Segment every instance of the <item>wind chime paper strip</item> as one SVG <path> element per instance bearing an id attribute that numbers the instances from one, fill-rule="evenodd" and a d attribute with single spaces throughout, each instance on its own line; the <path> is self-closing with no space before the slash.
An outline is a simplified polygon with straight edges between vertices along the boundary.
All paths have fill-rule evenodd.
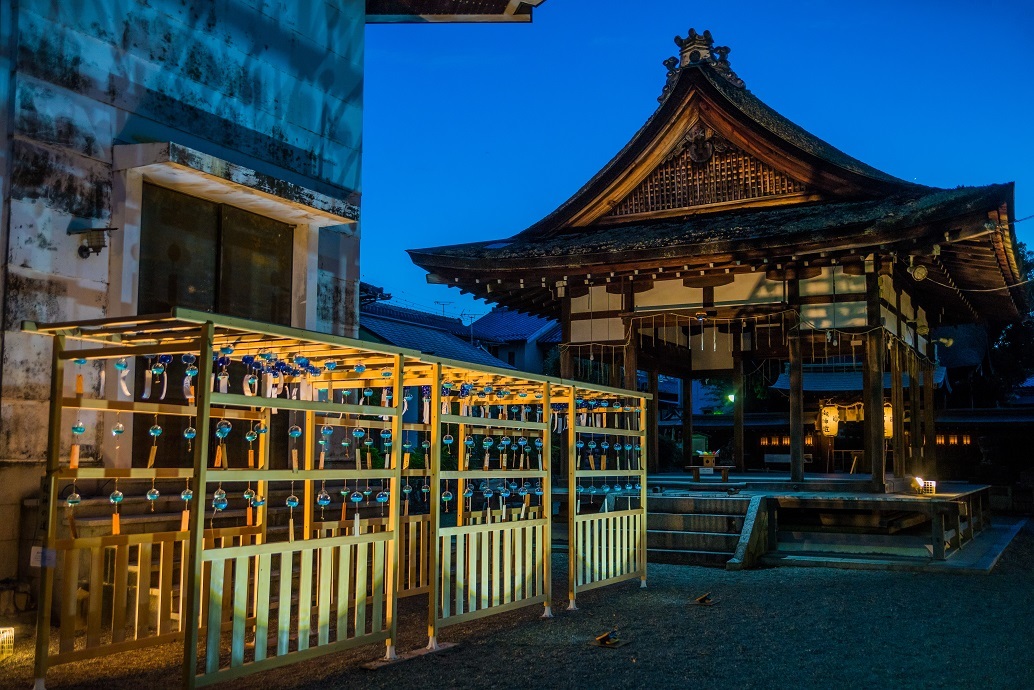
<path id="1" fill-rule="evenodd" d="M 149 452 L 147 464 L 147 468 L 149 469 L 154 467 L 156 459 L 157 445 L 153 445 L 149 448 Z"/>
<path id="2" fill-rule="evenodd" d="M 140 399 L 146 400 L 150 398 L 151 394 L 153 378 L 153 374 L 149 368 L 146 368 L 144 374 L 144 389 Z M 126 372 L 122 372 L 124 377 Z"/>
<path id="3" fill-rule="evenodd" d="M 79 396 L 83 395 L 84 389 L 83 374 L 76 374 L 75 379 L 75 394 Z"/>
<path id="4" fill-rule="evenodd" d="M 79 467 L 80 453 L 80 444 L 72 444 L 71 446 L 69 460 L 69 469 L 76 469 Z"/>

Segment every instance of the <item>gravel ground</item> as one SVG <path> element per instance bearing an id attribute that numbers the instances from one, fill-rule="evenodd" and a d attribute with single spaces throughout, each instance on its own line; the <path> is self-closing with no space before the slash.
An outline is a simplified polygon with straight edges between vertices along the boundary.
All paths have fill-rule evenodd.
<path id="1" fill-rule="evenodd" d="M 554 557 L 555 619 L 540 620 L 537 606 L 442 630 L 439 639 L 459 646 L 370 672 L 358 664 L 378 657 L 384 649 L 378 644 L 260 674 L 235 684 L 252 688 L 399 688 L 435 686 L 453 688 L 508 687 L 664 687 L 687 686 L 747 688 L 1034 688 L 1034 526 L 1027 523 L 990 576 L 813 569 L 776 568 L 736 573 L 701 567 L 650 565 L 648 590 L 628 582 L 581 595 L 578 612 L 566 612 L 566 557 Z M 178 688 L 180 659 L 177 646 L 169 646 L 53 669 L 48 676 L 50 688 Z M 425 609 L 417 600 L 402 603 L 399 650 L 414 649 L 426 644 Z M 31 688 L 31 643 L 22 636 L 15 657 L 0 663 L 0 687 Z M 629 644 L 615 650 L 588 646 L 591 638 L 614 627 Z M 718 604 L 709 608 L 694 605 L 691 599 L 708 591 Z"/>

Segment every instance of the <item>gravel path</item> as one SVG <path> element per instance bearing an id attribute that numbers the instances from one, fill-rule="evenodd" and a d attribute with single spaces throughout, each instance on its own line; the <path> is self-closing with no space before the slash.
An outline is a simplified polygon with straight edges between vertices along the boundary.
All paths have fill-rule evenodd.
<path id="1" fill-rule="evenodd" d="M 1034 528 L 1028 522 L 990 576 L 780 568 L 733 573 L 711 568 L 650 565 L 648 590 L 630 582 L 587 593 L 579 598 L 580 611 L 566 613 L 566 557 L 554 557 L 555 619 L 539 620 L 540 608 L 533 607 L 442 630 L 439 640 L 459 643 L 457 647 L 371 672 L 357 666 L 380 655 L 383 647 L 375 645 L 250 677 L 234 686 L 299 688 L 522 687 L 576 688 L 651 687 L 804 688 L 1034 688 Z M 61 666 L 49 673 L 49 688 L 179 687 L 179 650 L 172 645 L 101 661 Z M 426 643 L 425 609 L 415 600 L 403 602 L 399 650 L 419 648 Z M 0 663 L 0 687 L 31 688 L 31 650 L 23 637 L 16 657 Z M 630 644 L 617 649 L 598 649 L 587 644 L 594 636 L 615 627 Z M 709 591 L 717 606 L 694 606 L 692 598 Z"/>

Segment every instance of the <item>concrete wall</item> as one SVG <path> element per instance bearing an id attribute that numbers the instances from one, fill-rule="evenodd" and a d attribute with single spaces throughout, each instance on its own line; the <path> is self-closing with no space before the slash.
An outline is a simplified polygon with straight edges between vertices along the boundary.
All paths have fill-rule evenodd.
<path id="1" fill-rule="evenodd" d="M 20 333 L 22 320 L 47 322 L 99 318 L 124 310 L 109 304 L 114 270 L 120 273 L 137 258 L 118 241 L 99 255 L 82 260 L 76 253 L 81 239 L 67 231 L 122 223 L 135 209 L 125 209 L 113 169 L 113 152 L 120 143 L 175 142 L 213 157 L 357 206 L 360 183 L 365 5 L 361 0 L 187 0 L 6 0 L 0 3 L 0 157 L 4 202 L 2 212 L 2 364 L 0 370 L 0 578 L 15 576 L 19 502 L 36 491 L 45 458 L 50 339 Z M 314 240 L 305 244 L 305 272 L 316 276 L 308 287 L 306 326 L 353 335 L 358 287 L 358 225 L 314 228 Z M 100 461 L 101 419 L 84 419 L 89 429 L 83 447 L 83 464 Z M 96 367 L 84 367 L 88 395 L 99 386 Z"/>

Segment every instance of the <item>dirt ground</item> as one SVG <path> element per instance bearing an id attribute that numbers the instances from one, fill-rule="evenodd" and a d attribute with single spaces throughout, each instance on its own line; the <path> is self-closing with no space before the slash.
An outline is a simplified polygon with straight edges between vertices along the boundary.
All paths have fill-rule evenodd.
<path id="1" fill-rule="evenodd" d="M 440 641 L 458 643 L 454 648 L 369 672 L 358 665 L 384 653 L 379 645 L 325 657 L 249 677 L 232 685 L 253 688 L 477 688 L 500 687 L 596 688 L 647 687 L 800 688 L 1034 688 L 1034 528 L 1028 522 L 990 576 L 778 568 L 734 573 L 703 567 L 650 565 L 648 590 L 626 582 L 579 596 L 579 611 L 566 612 L 566 557 L 554 556 L 554 619 L 542 620 L 537 606 L 441 630 Z M 168 688 L 179 687 L 179 648 L 169 646 L 55 668 L 48 675 L 48 688 Z M 0 663 L 0 688 L 31 688 L 31 639 L 20 637 L 15 656 Z M 426 645 L 425 609 L 418 601 L 406 601 L 401 608 L 399 651 Z M 589 646 L 594 636 L 614 628 L 627 645 L 612 650 Z M 709 591 L 716 606 L 695 606 L 693 598 Z"/>

